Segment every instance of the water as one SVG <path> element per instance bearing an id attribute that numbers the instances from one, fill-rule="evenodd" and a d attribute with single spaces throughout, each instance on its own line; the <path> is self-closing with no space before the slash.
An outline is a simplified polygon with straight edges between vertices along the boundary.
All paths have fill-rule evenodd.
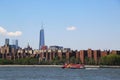
<path id="1" fill-rule="evenodd" d="M 107 68 L 91 69 L 92 68 L 84 69 L 68 69 L 56 68 L 38 67 L 0 67 L 0 80 L 120 80 L 120 69 Z"/>

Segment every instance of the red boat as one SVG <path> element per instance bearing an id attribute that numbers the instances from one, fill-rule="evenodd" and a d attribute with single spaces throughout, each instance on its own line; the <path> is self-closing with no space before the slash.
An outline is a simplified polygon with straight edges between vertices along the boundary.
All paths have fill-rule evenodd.
<path id="1" fill-rule="evenodd" d="M 84 65 L 82 64 L 64 64 L 62 68 L 66 68 L 77 69 L 83 69 L 84 67 Z"/>

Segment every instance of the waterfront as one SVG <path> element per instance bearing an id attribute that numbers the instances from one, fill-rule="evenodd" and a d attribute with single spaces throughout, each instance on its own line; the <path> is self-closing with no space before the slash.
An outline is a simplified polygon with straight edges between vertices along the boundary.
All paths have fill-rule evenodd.
<path id="1" fill-rule="evenodd" d="M 119 80 L 120 78 L 120 69 L 118 68 L 95 68 L 79 69 L 64 69 L 57 67 L 0 67 L 0 80 Z"/>

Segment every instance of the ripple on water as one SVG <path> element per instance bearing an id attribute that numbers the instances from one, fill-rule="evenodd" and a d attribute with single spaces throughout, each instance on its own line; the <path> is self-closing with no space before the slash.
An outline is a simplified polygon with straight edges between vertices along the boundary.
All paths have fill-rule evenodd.
<path id="1" fill-rule="evenodd" d="M 0 68 L 0 80 L 119 80 L 120 78 L 120 69 L 105 68 L 93 69 L 70 69 L 54 68 L 38 67 L 7 67 L 5 68 Z"/>

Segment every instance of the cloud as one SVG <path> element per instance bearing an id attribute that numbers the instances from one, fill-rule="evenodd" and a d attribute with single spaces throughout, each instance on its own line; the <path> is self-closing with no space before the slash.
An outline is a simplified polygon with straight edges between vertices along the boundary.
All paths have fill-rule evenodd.
<path id="1" fill-rule="evenodd" d="M 71 27 L 67 27 L 66 30 L 71 31 L 76 30 L 76 27 L 72 26 Z"/>
<path id="2" fill-rule="evenodd" d="M 4 28 L 0 27 L 0 34 L 6 34 L 7 32 Z"/>
<path id="3" fill-rule="evenodd" d="M 8 32 L 7 35 L 10 36 L 21 36 L 22 34 L 22 32 L 21 31 L 18 31 L 14 32 Z"/>
<path id="4" fill-rule="evenodd" d="M 23 35 L 22 34 L 22 32 L 21 31 L 9 32 L 5 29 L 2 27 L 0 27 L 0 34 L 4 35 L 11 36 L 15 37 Z"/>

